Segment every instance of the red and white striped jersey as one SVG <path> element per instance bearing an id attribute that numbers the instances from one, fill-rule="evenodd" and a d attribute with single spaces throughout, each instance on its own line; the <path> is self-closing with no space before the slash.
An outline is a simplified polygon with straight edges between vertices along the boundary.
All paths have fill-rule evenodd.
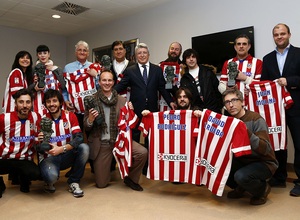
<path id="1" fill-rule="evenodd" d="M 174 70 L 174 74 L 177 75 L 174 77 L 172 86 L 180 87 L 180 81 L 181 77 L 180 72 L 180 65 L 176 62 L 161 62 L 160 65 L 164 74 L 165 81 L 166 79 L 165 68 L 168 66 L 173 66 L 175 71 Z M 168 106 L 168 105 L 164 98 L 160 95 L 159 96 L 159 111 L 167 111 L 172 109 Z"/>
<path id="2" fill-rule="evenodd" d="M 204 109 L 201 116 L 199 128 L 194 130 L 194 135 L 197 135 L 197 140 L 192 180 L 190 183 L 198 185 L 204 184 L 213 193 L 219 196 L 223 195 L 223 191 L 230 172 L 233 153 L 236 157 L 251 154 L 251 148 L 246 126 L 241 120 L 231 117 L 219 114 L 207 109 Z"/>
<path id="3" fill-rule="evenodd" d="M 45 115 L 48 111 L 44 105 L 43 103 L 44 93 L 49 89 L 57 90 L 61 91 L 61 86 L 59 81 L 54 73 L 50 70 L 46 69 L 45 72 L 45 89 L 42 91 L 40 91 L 36 92 L 33 105 L 34 112 L 38 112 L 41 116 Z"/>
<path id="4" fill-rule="evenodd" d="M 12 112 L 15 110 L 15 101 L 13 97 L 12 96 L 19 90 L 25 88 L 27 88 L 27 82 L 23 75 L 22 71 L 20 69 L 16 68 L 17 69 L 12 70 L 9 75 L 7 79 L 6 87 L 4 92 L 3 103 L 2 102 L 3 113 Z"/>
<path id="5" fill-rule="evenodd" d="M 132 110 L 128 107 L 128 103 L 126 102 L 125 106 L 120 109 L 120 115 L 118 123 L 119 133 L 116 140 L 114 149 L 113 150 L 113 154 L 118 164 L 119 169 L 121 176 L 122 179 L 127 176 L 128 176 L 129 172 L 129 167 L 131 167 L 132 163 L 132 134 L 131 129 L 135 127 L 138 122 L 138 118 L 134 111 Z"/>
<path id="6" fill-rule="evenodd" d="M 245 98 L 245 103 L 248 109 L 258 113 L 266 120 L 269 130 L 269 134 L 271 145 L 273 146 L 273 150 L 277 151 L 281 150 L 285 150 L 287 146 L 285 110 L 291 107 L 293 103 L 290 93 L 286 89 L 286 88 L 279 85 L 276 80 L 274 81 L 268 81 L 254 82 L 247 86 L 250 90 L 249 95 Z"/>
<path id="7" fill-rule="evenodd" d="M 191 182 L 191 173 L 190 171 L 193 166 L 195 147 L 195 140 L 193 137 L 193 131 L 198 125 L 198 120 L 194 115 L 192 110 L 170 110 L 170 111 L 150 113 L 146 116 L 143 117 L 139 129 L 143 132 L 144 136 L 148 135 L 149 139 L 149 150 L 147 178 L 155 180 L 161 180 L 175 182 Z"/>
<path id="8" fill-rule="evenodd" d="M 49 142 L 58 146 L 62 146 L 67 144 L 68 143 L 72 140 L 72 135 L 81 131 L 76 115 L 72 112 L 62 110 L 61 115 L 61 117 L 55 121 L 54 119 L 52 125 L 52 130 L 54 131 L 52 134 Z M 39 156 L 40 160 L 52 155 L 46 153 L 42 155 L 40 154 Z M 52 118 L 50 113 L 47 113 L 44 117 Z"/>
<path id="9" fill-rule="evenodd" d="M 220 81 L 228 82 L 228 68 L 227 70 L 228 63 L 232 61 L 237 63 L 238 67 L 238 70 L 245 74 L 247 76 L 259 81 L 261 77 L 262 69 L 262 61 L 259 59 L 255 58 L 250 55 L 248 55 L 246 59 L 242 60 L 240 60 L 236 57 L 228 60 L 224 63 L 221 74 Z M 245 84 L 242 82 L 238 80 L 236 80 L 236 83 L 239 90 L 244 94 Z"/>
<path id="10" fill-rule="evenodd" d="M 22 121 L 18 118 L 18 114 L 15 110 L 14 112 L 2 114 L 0 116 L 0 159 L 10 159 L 29 160 L 33 160 L 35 150 L 33 146 L 35 142 L 35 138 L 37 137 L 37 133 L 39 130 L 38 122 L 41 118 L 40 115 L 34 112 L 29 113 L 28 119 Z"/>
<path id="11" fill-rule="evenodd" d="M 83 102 L 84 97 L 92 95 L 97 92 L 96 86 L 95 79 L 94 77 L 88 74 L 89 67 L 84 69 L 80 69 L 71 73 L 64 73 L 64 76 L 66 80 L 66 87 L 69 95 L 69 99 L 74 106 L 76 114 L 77 113 L 84 113 L 85 108 L 84 105 L 84 100 Z"/>

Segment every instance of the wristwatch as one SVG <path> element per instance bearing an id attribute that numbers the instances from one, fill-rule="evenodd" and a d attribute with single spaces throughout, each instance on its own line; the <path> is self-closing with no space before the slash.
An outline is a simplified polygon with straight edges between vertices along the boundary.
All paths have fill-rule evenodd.
<path id="1" fill-rule="evenodd" d="M 63 153 L 66 153 L 67 151 L 66 145 L 64 145 L 63 148 Z"/>

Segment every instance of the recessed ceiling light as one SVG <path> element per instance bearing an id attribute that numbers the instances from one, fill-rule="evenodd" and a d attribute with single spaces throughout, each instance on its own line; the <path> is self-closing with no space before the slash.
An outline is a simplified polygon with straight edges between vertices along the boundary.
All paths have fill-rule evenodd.
<path id="1" fill-rule="evenodd" d="M 56 19 L 62 18 L 61 17 L 61 16 L 56 14 L 52 15 L 52 17 Z"/>

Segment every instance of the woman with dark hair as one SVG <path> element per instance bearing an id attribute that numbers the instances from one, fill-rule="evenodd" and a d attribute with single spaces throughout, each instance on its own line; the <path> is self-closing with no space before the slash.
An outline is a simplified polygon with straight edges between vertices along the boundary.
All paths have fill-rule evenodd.
<path id="1" fill-rule="evenodd" d="M 12 66 L 12 70 L 9 75 L 7 79 L 6 88 L 4 94 L 2 107 L 4 113 L 9 112 L 11 112 L 15 110 L 15 102 L 12 96 L 18 91 L 23 88 L 33 88 L 34 86 L 33 82 L 34 80 L 32 68 L 33 60 L 32 62 L 32 57 L 29 52 L 25 51 L 21 51 L 16 54 L 15 59 Z"/>

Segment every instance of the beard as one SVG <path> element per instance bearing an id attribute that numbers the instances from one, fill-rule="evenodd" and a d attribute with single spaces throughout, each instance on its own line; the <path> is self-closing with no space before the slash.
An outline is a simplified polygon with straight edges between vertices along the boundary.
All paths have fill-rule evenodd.
<path id="1" fill-rule="evenodd" d="M 190 109 L 190 104 L 189 104 L 185 102 L 182 102 L 178 104 L 177 107 L 178 110 L 186 110 Z"/>
<path id="2" fill-rule="evenodd" d="M 169 61 L 174 62 L 178 61 L 179 58 L 180 57 L 175 54 L 177 53 L 168 53 L 168 59 Z"/>

